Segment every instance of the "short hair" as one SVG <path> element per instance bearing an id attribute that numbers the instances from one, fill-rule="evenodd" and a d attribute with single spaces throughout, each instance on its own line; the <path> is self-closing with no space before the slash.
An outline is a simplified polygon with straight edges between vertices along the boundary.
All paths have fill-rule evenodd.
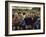
<path id="1" fill-rule="evenodd" d="M 18 14 L 21 14 L 21 12 L 18 12 Z"/>
<path id="2" fill-rule="evenodd" d="M 26 13 L 23 13 L 24 16 Z"/>
<path id="3" fill-rule="evenodd" d="M 14 14 L 13 13 L 12 18 L 14 18 Z"/>

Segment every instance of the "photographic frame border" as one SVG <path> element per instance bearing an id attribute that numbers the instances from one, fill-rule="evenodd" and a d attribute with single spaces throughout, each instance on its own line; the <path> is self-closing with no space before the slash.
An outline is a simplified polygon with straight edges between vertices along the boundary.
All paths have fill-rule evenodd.
<path id="1" fill-rule="evenodd" d="M 20 1 L 5 1 L 5 36 L 13 36 L 24 35 L 30 35 L 41 34 L 45 34 L 45 3 L 37 2 L 26 2 L 22 1 L 24 2 Z M 13 2 L 20 3 L 27 3 L 31 4 L 29 3 L 34 4 L 43 4 L 43 13 L 44 11 L 43 16 L 44 16 L 43 19 L 43 32 L 41 33 L 34 33 L 22 34 L 15 34 L 9 35 L 8 32 L 8 2 L 12 2 L 15 3 Z"/>

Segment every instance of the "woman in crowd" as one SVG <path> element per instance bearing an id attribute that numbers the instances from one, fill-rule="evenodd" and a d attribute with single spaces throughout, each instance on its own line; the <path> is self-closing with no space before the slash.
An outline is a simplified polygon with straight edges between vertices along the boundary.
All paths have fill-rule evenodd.
<path id="1" fill-rule="evenodd" d="M 30 17 L 30 13 L 26 13 L 26 15 L 25 19 L 24 19 L 26 24 L 25 28 L 28 29 L 32 29 L 32 18 Z"/>
<path id="2" fill-rule="evenodd" d="M 25 13 L 19 13 L 20 18 L 21 17 L 20 21 L 19 25 L 20 23 L 21 29 L 25 29 L 25 25 L 26 25 L 24 18 L 25 18 Z"/>
<path id="3" fill-rule="evenodd" d="M 19 28 L 19 24 L 20 18 L 17 12 L 16 14 L 15 12 L 13 20 L 14 22 L 13 28 L 14 30 L 18 30 Z"/>

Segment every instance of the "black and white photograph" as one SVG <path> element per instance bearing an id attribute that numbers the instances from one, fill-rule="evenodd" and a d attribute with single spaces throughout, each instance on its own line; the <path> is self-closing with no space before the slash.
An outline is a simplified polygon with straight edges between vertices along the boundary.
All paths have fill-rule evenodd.
<path id="1" fill-rule="evenodd" d="M 44 34 L 45 30 L 44 25 L 45 27 L 45 11 L 44 7 L 45 9 L 45 4 L 44 3 L 32 2 L 25 2 L 13 1 L 6 1 L 5 4 L 5 15 L 6 15 L 5 19 L 6 17 L 5 26 L 6 35 L 24 35 L 29 34 L 27 35 L 40 34 Z"/>

